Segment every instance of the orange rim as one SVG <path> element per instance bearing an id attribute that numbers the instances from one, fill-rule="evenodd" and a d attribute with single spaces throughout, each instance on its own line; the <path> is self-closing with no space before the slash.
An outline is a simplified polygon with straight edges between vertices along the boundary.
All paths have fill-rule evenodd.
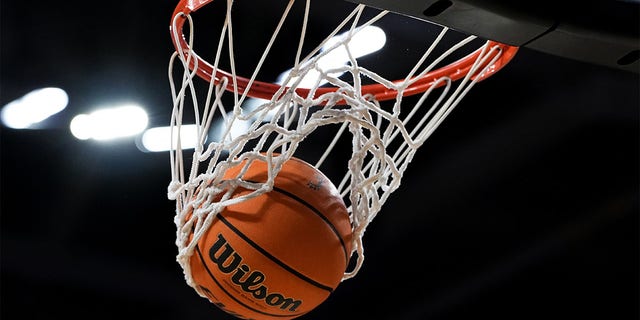
<path id="1" fill-rule="evenodd" d="M 482 47 L 471 54 L 440 68 L 425 74 L 419 78 L 403 91 L 403 96 L 409 96 L 424 92 L 430 88 L 438 78 L 448 77 L 453 81 L 461 79 L 469 73 L 481 53 Z M 176 19 L 175 31 L 180 37 L 173 37 L 174 29 L 170 28 L 174 45 L 179 52 L 182 47 L 181 54 L 186 61 L 190 54 L 189 67 L 192 71 L 197 66 L 196 74 L 208 82 L 213 80 L 215 84 L 220 84 L 222 78 L 233 78 L 231 73 L 214 67 L 191 50 L 183 33 L 183 26 L 186 18 L 180 17 Z M 230 82 L 226 85 L 226 90 L 243 94 L 247 91 L 247 96 L 269 100 L 283 87 L 278 84 L 254 80 L 249 88 L 250 79 L 236 75 L 236 84 Z M 491 76 L 508 64 L 518 51 L 518 47 L 490 41 L 490 46 L 496 46 L 501 50 L 493 50 L 493 56 L 486 60 L 491 62 L 496 55 L 502 54 L 492 65 L 487 67 L 485 72 L 474 80 L 481 81 Z M 379 101 L 389 100 L 397 97 L 397 91 L 380 84 L 370 84 L 361 86 L 363 96 L 367 94 L 372 95 Z M 181 0 L 174 11 L 173 18 L 181 14 L 188 15 L 214 0 Z M 315 89 L 315 97 L 339 90 L 339 87 L 323 87 Z M 297 88 L 296 93 L 302 96 L 307 96 L 312 89 L 306 88 Z M 438 82 L 435 86 L 441 86 L 443 82 Z M 400 82 L 406 80 L 396 80 Z"/>

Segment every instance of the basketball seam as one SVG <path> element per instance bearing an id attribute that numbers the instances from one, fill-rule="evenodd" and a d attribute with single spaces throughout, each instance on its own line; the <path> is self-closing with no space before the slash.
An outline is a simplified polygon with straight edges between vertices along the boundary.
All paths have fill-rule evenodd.
<path id="1" fill-rule="evenodd" d="M 326 223 L 335 235 L 339 240 L 345 257 L 345 261 L 349 262 L 348 255 L 344 241 L 337 229 L 331 221 L 317 209 L 303 199 L 299 197 L 294 194 L 287 191 L 276 186 L 274 186 L 273 189 L 278 192 L 282 193 L 297 201 L 305 206 L 311 210 Z M 257 181 L 253 181 L 247 180 L 250 182 L 255 183 L 260 183 Z"/>
<path id="2" fill-rule="evenodd" d="M 306 276 L 283 262 L 271 254 L 252 240 L 238 229 L 230 222 L 221 215 L 218 215 L 218 217 L 227 227 L 255 249 L 271 260 L 275 263 L 302 280 L 311 284 L 321 289 L 326 291 L 333 292 L 333 288 L 320 283 Z"/>
<path id="3" fill-rule="evenodd" d="M 218 281 L 212 273 L 208 267 L 204 258 L 200 250 L 198 245 L 196 244 L 195 249 L 201 261 L 202 266 L 203 266 L 210 277 L 215 283 L 226 295 L 245 308 L 250 310 L 254 312 L 269 316 L 276 317 L 289 317 L 293 316 L 296 317 L 301 315 L 305 313 L 298 314 L 282 315 L 269 313 L 258 310 L 251 307 L 247 305 L 228 292 Z"/>

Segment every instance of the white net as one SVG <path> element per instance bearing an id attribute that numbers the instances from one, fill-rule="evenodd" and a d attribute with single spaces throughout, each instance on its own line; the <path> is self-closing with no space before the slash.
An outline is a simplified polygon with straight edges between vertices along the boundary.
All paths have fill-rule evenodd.
<path id="1" fill-rule="evenodd" d="M 193 19 L 189 13 L 179 12 L 174 17 L 172 29 L 177 49 L 170 61 L 169 70 L 174 107 L 171 119 L 173 130 L 171 158 L 172 179 L 168 189 L 168 197 L 176 201 L 176 215 L 178 259 L 190 286 L 194 285 L 190 272 L 189 261 L 198 240 L 211 224 L 215 216 L 227 206 L 270 191 L 282 164 L 292 157 L 299 157 L 300 150 L 307 143 L 312 143 L 317 159 L 303 159 L 322 171 L 342 171 L 334 183 L 345 200 L 353 227 L 354 268 L 345 271 L 343 280 L 354 277 L 362 265 L 364 257 L 363 236 L 367 227 L 381 210 L 391 194 L 400 186 L 404 173 L 417 151 L 477 81 L 495 69 L 494 63 L 500 59 L 505 48 L 493 42 L 466 37 L 435 54 L 445 36 L 452 31 L 440 26 L 433 40 L 423 42 L 423 53 L 404 71 L 400 80 L 388 79 L 362 63 L 355 44 L 361 34 L 392 13 L 381 11 L 364 20 L 363 11 L 372 9 L 358 4 L 308 53 L 303 52 L 309 33 L 310 0 L 305 2 L 295 57 L 290 62 L 290 69 L 272 91 L 262 95 L 264 84 L 256 80 L 261 68 L 268 64 L 270 56 L 278 56 L 273 47 L 294 2 L 288 2 L 274 30 L 269 30 L 270 39 L 264 47 L 251 77 L 243 78 L 237 75 L 234 48 L 233 0 L 228 0 L 216 47 L 209 66 L 194 52 Z M 243 181 L 240 174 L 234 179 L 222 178 L 228 169 L 246 160 L 247 165 L 256 158 L 268 163 L 269 179 L 263 183 Z M 465 57 L 471 57 L 465 70 L 455 66 L 445 73 L 437 73 L 443 62 L 465 48 Z M 231 197 L 233 190 L 239 186 L 253 191 L 241 197 Z M 338 64 L 326 63 L 331 56 L 341 56 L 343 60 Z M 320 131 L 323 138 L 331 131 L 331 138 L 309 140 Z M 223 72 L 218 68 L 226 60 L 231 72 Z M 186 22 L 189 33 L 183 36 L 180 21 Z M 202 70 L 208 72 L 213 80 L 198 76 Z M 338 146 L 345 141 L 350 144 L 347 152 Z M 187 140 L 195 140 L 194 146 L 186 147 Z M 341 164 L 336 164 L 337 159 L 345 159 Z"/>

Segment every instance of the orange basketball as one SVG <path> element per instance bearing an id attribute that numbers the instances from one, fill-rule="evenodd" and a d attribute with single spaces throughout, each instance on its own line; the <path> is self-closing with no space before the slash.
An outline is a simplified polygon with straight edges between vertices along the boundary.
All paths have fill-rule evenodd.
<path id="1" fill-rule="evenodd" d="M 307 313 L 325 301 L 340 283 L 347 266 L 351 252 L 352 230 L 346 207 L 336 188 L 324 174 L 302 160 L 292 158 L 283 165 L 271 192 L 234 205 L 227 206 L 216 218 L 210 228 L 199 241 L 190 262 L 192 276 L 197 285 L 197 289 L 218 307 L 240 318 L 253 319 L 292 319 Z M 267 164 L 255 159 L 242 179 L 263 182 L 267 180 Z M 240 171 L 242 164 L 229 170 L 224 177 L 235 177 Z M 243 189 L 235 192 L 234 197 L 249 192 Z"/>

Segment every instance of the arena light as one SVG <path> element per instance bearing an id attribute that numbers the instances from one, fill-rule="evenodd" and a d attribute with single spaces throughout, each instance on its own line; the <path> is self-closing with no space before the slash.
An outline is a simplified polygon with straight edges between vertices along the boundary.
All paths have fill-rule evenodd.
<path id="1" fill-rule="evenodd" d="M 161 152 L 170 150 L 172 142 L 175 150 L 177 142 L 178 134 L 178 130 L 174 127 L 173 136 L 173 140 L 172 137 L 171 127 L 167 126 L 165 127 L 156 127 L 145 130 L 141 137 L 138 144 L 138 148 L 142 151 L 147 152 Z M 191 149 L 195 148 L 197 141 L 197 126 L 193 124 L 188 125 L 181 125 L 179 136 L 180 134 L 181 149 Z"/>
<path id="2" fill-rule="evenodd" d="M 175 126 L 172 131 L 171 127 L 156 127 L 145 130 L 137 142 L 138 149 L 144 152 L 164 152 L 173 149 L 175 150 L 178 139 L 178 135 L 180 136 L 181 150 L 194 149 L 198 142 L 198 126 L 194 124 L 181 124 L 179 133 Z M 204 139 L 204 143 L 210 140 L 220 142 L 224 135 L 224 119 L 220 118 L 213 121 L 210 132 Z M 250 121 L 244 121 L 236 120 L 227 134 L 227 139 L 248 133 Z"/>
<path id="3" fill-rule="evenodd" d="M 381 28 L 374 26 L 366 26 L 356 33 L 352 35 L 352 38 L 348 44 L 349 51 L 344 47 L 346 46 L 339 46 L 328 52 L 317 61 L 317 68 L 324 72 L 345 66 L 349 63 L 349 52 L 355 58 L 359 58 L 378 51 L 383 48 L 386 43 L 386 34 Z M 310 69 L 301 81 L 299 87 L 314 87 L 320 76 L 320 71 L 316 69 Z M 347 31 L 328 40 L 321 50 L 323 52 L 329 50 L 337 43 L 342 42 L 344 38 L 350 36 Z M 287 70 L 278 77 L 278 84 L 284 84 L 291 71 Z M 296 82 L 298 78 L 293 76 L 289 83 Z M 343 73 L 334 73 L 333 76 L 338 77 Z M 326 83 L 326 81 L 322 81 L 320 84 Z"/>
<path id="4" fill-rule="evenodd" d="M 16 129 L 27 129 L 32 128 L 43 121 L 65 109 L 68 103 L 68 95 L 63 89 L 52 87 L 48 87 L 34 90 L 17 99 L 10 102 L 4 106 L 0 114 L 1 119 L 5 126 Z"/>
<path id="5" fill-rule="evenodd" d="M 222 142 L 224 138 L 226 141 L 230 141 L 236 138 L 241 135 L 248 133 L 250 126 L 253 121 L 251 119 L 245 120 L 236 119 L 231 124 L 225 123 L 226 119 L 221 118 L 214 120 L 211 128 L 213 141 Z M 228 119 L 232 119 L 231 113 L 227 118 Z M 228 132 L 226 131 L 228 128 Z"/>
<path id="6" fill-rule="evenodd" d="M 80 114 L 73 118 L 70 124 L 70 130 L 75 137 L 82 140 L 92 139 L 102 141 L 133 136 L 142 132 L 148 126 L 148 116 L 144 109 L 136 105 L 124 105 L 121 106 L 97 110 L 89 114 Z"/>
<path id="7" fill-rule="evenodd" d="M 352 35 L 352 39 L 348 43 L 349 50 L 356 59 L 378 51 L 383 48 L 386 43 L 386 33 L 380 27 L 368 25 L 364 27 L 359 31 Z M 347 52 L 343 45 L 331 51 L 329 55 L 336 61 L 345 62 L 349 60 Z M 349 36 L 349 32 L 345 32 L 330 39 L 323 48 L 323 51 L 327 50 L 334 46 L 335 44 L 343 41 L 343 39 Z"/>

